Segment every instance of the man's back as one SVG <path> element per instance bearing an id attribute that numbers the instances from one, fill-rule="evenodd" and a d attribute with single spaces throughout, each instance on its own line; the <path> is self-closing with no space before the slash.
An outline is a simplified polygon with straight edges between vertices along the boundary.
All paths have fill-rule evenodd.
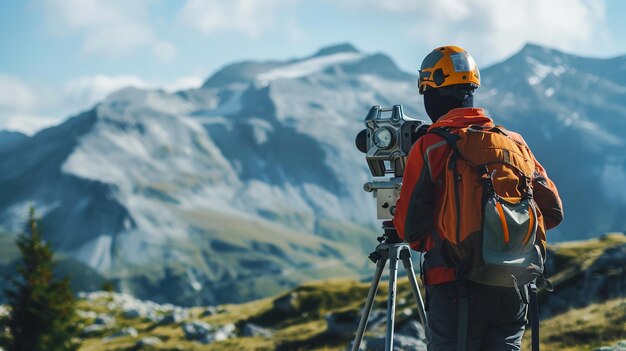
<path id="1" fill-rule="evenodd" d="M 426 252 L 423 270 L 423 278 L 428 288 L 429 324 L 429 350 L 457 350 L 459 321 L 466 318 L 468 350 L 518 350 L 524 329 L 527 308 L 516 289 L 484 285 L 464 279 L 464 272 L 450 262 L 449 248 L 445 244 L 445 232 L 435 219 L 445 215 L 443 201 L 446 190 L 446 173 L 450 167 L 449 160 L 453 150 L 444 137 L 434 133 L 428 133 L 416 142 L 409 155 L 403 179 L 403 185 L 394 220 L 394 224 L 400 236 L 412 244 L 413 248 Z M 533 179 L 534 199 L 539 209 L 537 221 L 542 228 L 549 229 L 562 221 L 561 203 L 555 186 L 549 179 L 543 167 L 532 156 L 534 165 Z M 494 127 L 493 121 L 485 115 L 483 109 L 471 108 L 457 108 L 438 119 L 429 129 L 444 128 L 452 132 L 472 125 L 488 128 Z M 459 302 L 466 296 L 470 302 L 465 312 L 468 316 L 459 318 Z M 509 138 L 525 146 L 523 138 L 519 134 L 508 132 Z M 541 238 L 540 246 L 545 246 L 545 238 Z"/>
<path id="2" fill-rule="evenodd" d="M 518 134 L 504 132 L 507 140 L 490 132 L 500 133 L 482 109 L 473 108 L 474 91 L 481 86 L 480 73 L 475 61 L 467 51 L 457 46 L 442 46 L 436 48 L 423 59 L 419 72 L 418 91 L 424 98 L 424 108 L 433 122 L 427 134 L 418 139 L 408 155 L 401 191 L 393 221 L 399 236 L 409 242 L 412 248 L 426 253 L 421 272 L 427 291 L 429 350 L 443 351 L 484 350 L 520 350 L 530 289 L 525 283 L 541 277 L 545 255 L 545 231 L 559 224 L 563 217 L 561 202 L 554 184 Z M 467 136 L 470 129 L 488 131 L 480 141 Z M 464 154 L 459 145 L 471 149 L 474 144 L 481 147 Z M 483 145 L 486 139 L 492 140 L 494 145 Z M 505 282 L 511 286 L 492 286 Z M 510 279 L 505 275 L 512 272 Z"/>

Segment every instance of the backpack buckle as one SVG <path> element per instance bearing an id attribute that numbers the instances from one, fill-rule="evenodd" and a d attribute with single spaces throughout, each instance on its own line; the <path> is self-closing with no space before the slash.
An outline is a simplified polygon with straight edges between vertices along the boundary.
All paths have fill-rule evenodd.
<path id="1" fill-rule="evenodd" d="M 490 174 L 486 165 L 482 165 L 477 168 L 478 174 L 484 189 L 484 193 L 489 196 L 495 196 L 495 187 L 493 181 L 493 177 L 497 170 L 493 170 Z"/>

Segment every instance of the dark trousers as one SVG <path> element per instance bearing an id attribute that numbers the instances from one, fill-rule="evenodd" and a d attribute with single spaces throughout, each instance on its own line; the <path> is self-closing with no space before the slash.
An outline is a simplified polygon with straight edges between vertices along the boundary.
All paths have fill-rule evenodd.
<path id="1" fill-rule="evenodd" d="M 514 288 L 493 287 L 470 282 L 437 285 L 428 287 L 429 299 L 428 321 L 429 325 L 427 334 L 429 351 L 457 351 L 458 311 L 459 289 L 458 284 L 466 284 L 469 297 L 469 309 L 467 341 L 467 351 L 516 351 L 521 350 L 521 341 L 524 331 L 527 308 Z"/>

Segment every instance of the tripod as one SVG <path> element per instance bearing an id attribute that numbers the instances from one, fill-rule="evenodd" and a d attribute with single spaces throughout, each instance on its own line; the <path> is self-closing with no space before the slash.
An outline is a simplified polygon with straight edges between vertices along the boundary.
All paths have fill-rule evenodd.
<path id="1" fill-rule="evenodd" d="M 368 256 L 376 265 L 376 270 L 371 284 L 351 351 L 358 351 L 366 328 L 372 307 L 379 285 L 382 274 L 387 261 L 390 260 L 389 271 L 389 282 L 386 331 L 385 351 L 393 351 L 393 344 L 396 300 L 396 285 L 398 266 L 398 260 L 402 260 L 405 269 L 410 283 L 412 292 L 416 302 L 419 316 L 424 328 L 427 328 L 427 320 L 424 306 L 422 298 L 414 272 L 411 257 L 411 250 L 408 244 L 404 242 L 400 242 L 399 238 L 390 238 L 384 236 L 378 239 L 382 242 L 377 246 L 375 251 Z"/>

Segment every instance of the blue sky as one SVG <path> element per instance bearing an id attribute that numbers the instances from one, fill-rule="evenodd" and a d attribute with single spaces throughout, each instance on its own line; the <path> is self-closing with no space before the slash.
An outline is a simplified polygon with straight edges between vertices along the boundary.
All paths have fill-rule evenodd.
<path id="1" fill-rule="evenodd" d="M 406 71 L 415 71 L 424 56 L 436 46 L 450 44 L 464 46 L 475 58 L 481 68 L 503 59 L 517 51 L 528 41 L 586 56 L 607 57 L 626 54 L 626 24 L 622 24 L 626 13 L 626 2 L 618 0 L 347 0 L 198 0 L 176 1 L 154 0 L 33 0 L 33 1 L 0 1 L 0 128 L 19 130 L 31 133 L 42 126 L 54 124 L 104 98 L 108 93 L 128 85 L 173 90 L 199 86 L 204 79 L 224 65 L 241 60 L 287 59 L 312 54 L 321 47 L 348 41 L 365 52 L 383 52 L 389 55 Z"/>

